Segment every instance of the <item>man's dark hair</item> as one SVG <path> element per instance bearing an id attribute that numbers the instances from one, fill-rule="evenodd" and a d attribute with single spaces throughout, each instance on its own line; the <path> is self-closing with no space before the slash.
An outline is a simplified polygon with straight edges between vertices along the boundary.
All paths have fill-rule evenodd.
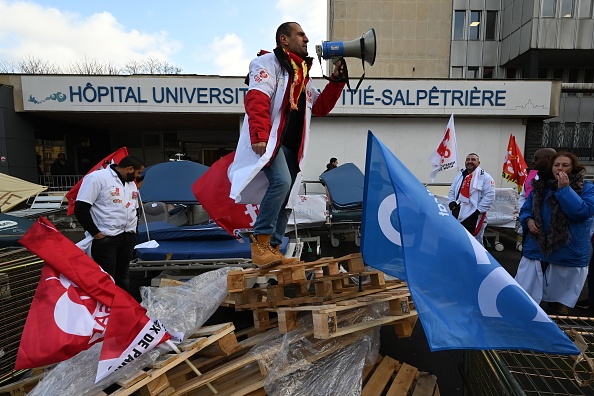
<path id="1" fill-rule="evenodd" d="M 143 161 L 139 158 L 135 156 L 131 155 L 129 155 L 121 159 L 117 166 L 121 168 L 126 168 L 130 166 L 131 166 L 136 170 L 141 169 L 144 165 Z"/>
<path id="2" fill-rule="evenodd" d="M 296 22 L 283 22 L 277 29 L 275 37 L 276 39 L 276 44 L 277 46 L 281 46 L 281 44 L 280 39 L 281 35 L 291 36 L 293 28 L 289 25 L 294 24 L 296 24 Z"/>
<path id="3" fill-rule="evenodd" d="M 337 158 L 331 157 L 329 162 L 332 163 L 337 161 Z"/>

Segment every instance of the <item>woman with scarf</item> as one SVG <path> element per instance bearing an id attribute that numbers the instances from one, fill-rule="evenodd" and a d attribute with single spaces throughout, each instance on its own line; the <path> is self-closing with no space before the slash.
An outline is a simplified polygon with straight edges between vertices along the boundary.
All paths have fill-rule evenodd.
<path id="1" fill-rule="evenodd" d="M 566 314 L 569 306 L 573 308 L 578 299 L 588 273 L 588 265 L 592 248 L 590 243 L 589 232 L 594 212 L 594 184 L 584 180 L 585 168 L 579 164 L 577 155 L 567 152 L 560 152 L 551 158 L 551 166 L 545 171 L 539 172 L 539 179 L 532 182 L 532 189 L 520 212 L 520 222 L 526 237 L 523 247 L 523 254 L 515 279 L 531 296 L 538 303 L 548 303 L 545 308 L 549 314 Z"/>

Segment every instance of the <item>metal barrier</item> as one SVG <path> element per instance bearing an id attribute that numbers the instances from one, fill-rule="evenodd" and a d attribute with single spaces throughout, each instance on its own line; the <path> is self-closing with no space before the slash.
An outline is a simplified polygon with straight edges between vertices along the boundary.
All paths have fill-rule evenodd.
<path id="1" fill-rule="evenodd" d="M 467 350 L 464 354 L 464 362 L 461 372 L 465 387 L 465 395 L 472 396 L 499 396 L 503 395 L 520 396 L 594 395 L 594 368 L 588 365 L 585 359 L 576 361 L 575 357 L 518 350 L 483 351 Z M 551 316 L 552 320 L 573 339 L 572 330 L 581 336 L 581 341 L 587 346 L 583 355 L 591 361 L 594 355 L 594 318 L 570 316 Z"/>
<path id="2" fill-rule="evenodd" d="M 48 187 L 48 191 L 67 191 L 71 189 L 77 182 L 83 178 L 83 175 L 39 175 L 39 184 L 43 185 Z"/>

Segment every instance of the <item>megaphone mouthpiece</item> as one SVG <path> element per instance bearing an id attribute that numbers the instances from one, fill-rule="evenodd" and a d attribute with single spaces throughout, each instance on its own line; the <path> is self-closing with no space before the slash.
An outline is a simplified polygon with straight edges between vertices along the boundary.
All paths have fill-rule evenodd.
<path id="1" fill-rule="evenodd" d="M 320 45 L 316 45 L 316 51 L 318 58 L 329 59 L 336 57 L 353 57 L 361 59 L 368 63 L 370 65 L 374 65 L 376 54 L 376 37 L 374 29 L 372 27 L 370 30 L 357 39 L 344 42 L 336 41 L 335 42 L 325 41 Z"/>

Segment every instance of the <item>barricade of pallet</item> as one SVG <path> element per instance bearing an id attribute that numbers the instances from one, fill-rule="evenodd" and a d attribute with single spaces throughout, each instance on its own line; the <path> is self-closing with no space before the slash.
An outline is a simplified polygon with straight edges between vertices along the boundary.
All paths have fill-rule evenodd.
<path id="1" fill-rule="evenodd" d="M 228 290 L 230 294 L 230 299 L 237 310 L 246 309 L 256 310 L 266 308 L 275 308 L 287 306 L 312 305 L 339 301 L 359 296 L 363 293 L 373 293 L 383 290 L 392 285 L 402 284 L 402 281 L 392 281 L 387 284 L 381 271 L 364 272 L 364 267 L 360 254 L 352 254 L 339 258 L 326 258 L 312 262 L 300 262 L 292 265 L 275 267 L 271 270 L 230 271 L 228 275 Z M 348 272 L 341 272 L 339 269 L 342 262 L 349 268 Z M 365 277 L 366 282 L 358 282 Z"/>

